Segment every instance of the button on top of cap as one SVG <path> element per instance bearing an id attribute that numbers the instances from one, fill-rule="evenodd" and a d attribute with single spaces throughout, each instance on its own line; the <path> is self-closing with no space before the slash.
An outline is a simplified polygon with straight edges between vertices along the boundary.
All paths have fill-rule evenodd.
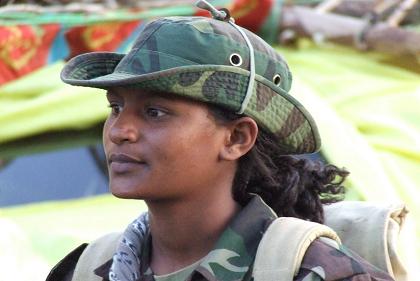
<path id="1" fill-rule="evenodd" d="M 206 1 L 204 0 L 200 0 L 196 2 L 196 6 L 202 9 L 209 11 L 214 19 L 220 20 L 223 21 L 230 21 L 234 22 L 234 19 L 230 17 L 230 14 L 228 10 L 226 9 L 217 10 L 215 7 Z"/>

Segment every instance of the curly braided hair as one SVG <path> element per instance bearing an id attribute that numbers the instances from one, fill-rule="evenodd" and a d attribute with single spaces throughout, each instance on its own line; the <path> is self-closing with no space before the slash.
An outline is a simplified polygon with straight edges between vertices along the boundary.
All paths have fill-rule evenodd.
<path id="1" fill-rule="evenodd" d="M 324 214 L 322 205 L 342 200 L 344 193 L 344 188 L 341 184 L 350 173 L 333 165 L 296 156 L 284 155 L 274 136 L 260 129 L 254 147 L 245 155 L 239 159 L 238 168 L 234 178 L 232 191 L 234 199 L 241 205 L 245 205 L 251 197 L 252 193 L 257 194 L 273 209 L 278 216 L 291 216 L 320 223 L 324 222 Z M 227 122 L 242 117 L 225 109 L 209 105 L 210 112 L 219 122 Z"/>

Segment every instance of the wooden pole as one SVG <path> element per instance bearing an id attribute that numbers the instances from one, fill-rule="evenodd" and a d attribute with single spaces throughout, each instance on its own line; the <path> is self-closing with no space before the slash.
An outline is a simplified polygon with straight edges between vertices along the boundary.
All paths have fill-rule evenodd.
<path id="1" fill-rule="evenodd" d="M 324 13 L 329 12 L 335 9 L 342 1 L 343 0 L 329 0 L 321 2 L 318 6 L 317 5 L 315 9 L 317 12 Z"/>
<path id="2" fill-rule="evenodd" d="M 283 9 L 282 17 L 280 25 L 280 30 L 287 30 L 287 33 L 293 32 L 297 37 L 322 38 L 329 41 L 349 46 L 355 46 L 360 49 L 369 49 L 391 54 L 396 55 L 413 55 L 420 58 L 420 33 L 390 26 L 385 23 L 379 23 L 372 25 L 361 19 L 340 15 L 328 13 L 319 13 L 310 8 L 298 6 L 288 6 Z"/>
<path id="3" fill-rule="evenodd" d="M 400 22 L 406 17 L 411 8 L 412 8 L 416 5 L 418 1 L 416 0 L 404 0 L 390 16 L 387 21 L 387 23 L 391 26 L 395 27 L 399 26 Z"/>

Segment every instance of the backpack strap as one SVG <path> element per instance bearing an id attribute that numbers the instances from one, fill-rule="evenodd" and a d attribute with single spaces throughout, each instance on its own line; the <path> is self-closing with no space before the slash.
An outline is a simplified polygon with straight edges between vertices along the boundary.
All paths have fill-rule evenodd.
<path id="1" fill-rule="evenodd" d="M 292 281 L 297 274 L 306 251 L 312 242 L 316 239 L 322 237 L 326 237 L 334 240 L 341 244 L 340 240 L 335 232 L 327 226 L 320 224 L 291 217 L 280 217 L 273 221 L 264 234 L 262 239 L 258 247 L 254 264 L 253 275 L 255 281 L 276 281 L 281 280 L 288 281 Z"/>
<path id="2" fill-rule="evenodd" d="M 386 203 L 351 201 L 342 201 L 324 207 L 325 215 L 325 224 L 336 230 L 344 245 L 358 254 L 369 262 L 392 276 L 399 281 L 408 280 L 408 273 L 405 264 L 409 259 L 404 250 L 408 252 L 404 247 L 404 242 L 411 242 L 415 240 L 408 239 L 404 232 L 400 233 L 405 222 L 406 218 L 407 210 L 404 204 L 400 203 Z M 402 241 L 404 237 L 408 241 Z M 402 239 L 398 239 L 401 234 Z"/>
<path id="3" fill-rule="evenodd" d="M 112 258 L 116 250 L 122 235 L 121 233 L 111 233 L 99 238 L 88 245 L 81 255 L 75 268 L 73 276 L 71 280 L 74 281 L 102 281 L 102 278 L 94 274 L 94 270 L 105 263 Z"/>

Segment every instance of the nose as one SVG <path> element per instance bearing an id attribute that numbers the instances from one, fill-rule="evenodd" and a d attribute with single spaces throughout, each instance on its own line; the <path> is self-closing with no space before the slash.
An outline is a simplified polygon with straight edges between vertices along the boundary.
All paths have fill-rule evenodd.
<path id="1" fill-rule="evenodd" d="M 105 124 L 109 126 L 108 130 L 104 130 L 108 133 L 108 135 L 111 141 L 117 144 L 120 144 L 126 142 L 132 143 L 136 142 L 139 138 L 139 133 L 140 125 L 138 121 L 132 113 L 122 111 L 110 124 Z"/>

